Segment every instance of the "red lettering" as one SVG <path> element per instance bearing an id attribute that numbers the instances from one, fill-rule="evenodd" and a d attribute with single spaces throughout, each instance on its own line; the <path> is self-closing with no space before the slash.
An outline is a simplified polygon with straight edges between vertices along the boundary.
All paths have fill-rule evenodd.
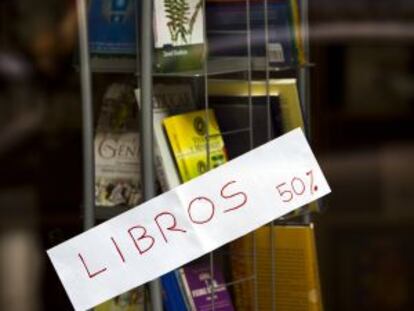
<path id="1" fill-rule="evenodd" d="M 191 221 L 196 224 L 203 224 L 209 222 L 213 217 L 214 216 L 215 208 L 214 204 L 211 200 L 206 197 L 197 197 L 190 202 L 188 208 L 188 213 Z M 210 216 L 203 220 L 195 220 L 193 216 L 192 209 L 193 207 L 197 206 L 201 207 L 201 206 L 206 204 L 207 203 L 210 207 L 211 211 Z"/>
<path id="2" fill-rule="evenodd" d="M 291 181 L 291 187 L 293 191 L 296 195 L 302 195 L 305 191 L 306 187 L 305 184 L 302 179 L 298 178 L 299 177 L 294 177 Z M 299 191 L 297 187 L 297 186 L 299 183 Z"/>
<path id="3" fill-rule="evenodd" d="M 155 242 L 155 239 L 151 236 L 147 234 L 147 231 L 145 227 L 141 226 L 134 226 L 127 230 L 134 243 L 138 251 L 141 255 L 143 254 L 152 248 Z M 143 240 L 148 240 L 148 238 L 151 242 L 150 243 L 145 249 L 141 249 L 139 242 Z M 133 235 L 133 231 L 139 229 L 143 232 L 142 233 L 138 238 Z"/>
<path id="4" fill-rule="evenodd" d="M 313 170 L 309 170 L 311 171 L 306 172 L 306 175 L 310 177 L 310 186 L 311 194 L 313 194 L 318 190 L 318 186 L 316 185 L 314 185 L 314 183 Z"/>
<path id="5" fill-rule="evenodd" d="M 111 237 L 111 239 L 120 257 L 123 263 L 124 261 L 125 263 L 125 259 L 118 245 L 113 237 Z"/>
<path id="6" fill-rule="evenodd" d="M 283 203 L 284 202 L 288 202 L 292 200 L 293 199 L 293 195 L 292 191 L 288 190 L 282 190 L 281 188 L 286 185 L 286 183 L 282 183 L 277 186 L 276 187 L 277 191 L 278 189 L 279 194 L 282 198 Z"/>
<path id="7" fill-rule="evenodd" d="M 220 192 L 220 194 L 223 198 L 228 199 L 235 198 L 233 197 L 241 196 L 242 200 L 243 201 L 239 204 L 233 207 L 224 210 L 224 214 L 225 213 L 238 209 L 246 204 L 247 200 L 247 196 L 246 193 L 242 192 L 238 192 L 229 194 L 225 194 L 224 192 L 226 188 L 232 184 L 236 183 L 236 181 L 230 181 L 223 186 Z"/>
<path id="8" fill-rule="evenodd" d="M 172 225 L 166 228 L 166 230 L 182 232 L 185 233 L 186 231 L 186 230 L 175 227 L 177 226 L 177 222 L 175 216 L 171 213 L 167 212 L 163 212 L 159 214 L 154 218 L 154 219 L 158 227 L 158 228 L 162 235 L 165 242 L 168 243 L 168 241 L 164 232 L 158 220 L 159 217 L 164 216 L 170 216 L 170 217 L 172 220 Z"/>
<path id="9" fill-rule="evenodd" d="M 82 255 L 79 252 L 78 256 L 80 259 L 87 273 L 89 278 L 92 278 L 96 276 L 101 273 L 102 273 L 108 269 L 106 267 L 99 270 L 93 273 L 91 273 L 87 266 L 85 261 Z"/>

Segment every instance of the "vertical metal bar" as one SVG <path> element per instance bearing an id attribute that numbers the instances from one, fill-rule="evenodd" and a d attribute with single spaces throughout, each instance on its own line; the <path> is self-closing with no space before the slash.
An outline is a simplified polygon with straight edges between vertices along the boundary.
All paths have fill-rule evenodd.
<path id="1" fill-rule="evenodd" d="M 270 95 L 270 87 L 269 83 L 270 77 L 270 69 L 269 65 L 270 61 L 269 52 L 269 36 L 268 13 L 268 0 L 264 0 L 264 18 L 265 52 L 265 74 L 266 92 L 266 96 L 267 118 L 267 132 L 268 140 L 271 140 L 271 132 L 272 134 L 271 127 L 271 118 Z"/>
<path id="2" fill-rule="evenodd" d="M 206 26 L 206 0 L 203 0 L 203 28 L 204 54 L 203 65 L 204 89 L 205 114 L 206 130 L 206 161 L 207 171 L 211 170 L 210 147 L 210 135 L 209 126 L 210 122 L 208 113 L 209 107 L 208 84 L 208 78 L 209 80 L 208 71 L 208 44 Z M 213 282 L 215 277 L 214 268 L 214 250 L 209 255 L 209 265 L 211 281 L 210 286 L 211 310 L 215 311 L 216 307 L 214 298 L 216 289 Z"/>
<path id="3" fill-rule="evenodd" d="M 251 24 L 250 13 L 251 15 L 250 8 L 250 0 L 246 0 L 246 20 L 247 34 L 246 38 L 247 42 L 247 53 L 248 73 L 247 71 L 248 77 L 248 82 L 247 86 L 248 90 L 248 95 L 249 115 L 249 137 L 250 149 L 254 149 L 254 137 L 253 114 L 252 91 L 252 59 L 251 36 Z"/>
<path id="4" fill-rule="evenodd" d="M 253 122 L 254 124 L 253 114 L 252 87 L 252 58 L 251 35 L 251 11 L 250 0 L 246 0 L 246 24 L 247 56 L 247 64 L 248 72 L 247 70 L 248 80 L 247 86 L 248 90 L 249 130 L 249 147 L 251 151 L 254 147 L 254 129 Z M 255 311 L 258 311 L 258 290 L 257 267 L 257 244 L 255 232 L 252 232 L 252 268 L 254 277 L 253 282 L 253 294 L 252 296 L 253 302 L 252 306 Z"/>
<path id="5" fill-rule="evenodd" d="M 267 118 L 267 122 L 268 140 L 271 140 L 272 136 L 271 121 L 270 84 L 270 69 L 269 65 L 270 61 L 269 52 L 269 35 L 268 12 L 268 0 L 264 0 L 264 11 L 265 51 L 265 74 L 266 96 Z M 275 249 L 274 250 L 275 240 L 274 221 L 272 221 L 270 228 L 270 246 L 271 268 L 271 305 L 272 311 L 276 310 L 276 302 L 275 298 L 276 284 Z"/>
<path id="6" fill-rule="evenodd" d="M 310 89 L 309 68 L 305 66 L 299 69 L 299 92 L 302 105 L 302 110 L 304 115 L 305 125 L 306 126 L 305 131 L 308 138 L 310 138 L 311 133 L 310 100 Z M 301 30 L 305 59 L 309 59 L 310 52 L 309 43 L 309 19 L 308 15 L 309 9 L 308 4 L 308 0 L 299 0 L 300 2 L 299 8 L 300 10 Z"/>
<path id="7" fill-rule="evenodd" d="M 95 193 L 94 188 L 94 152 L 93 129 L 93 116 L 92 93 L 91 71 L 89 59 L 88 33 L 87 16 L 87 6 L 85 0 L 77 0 L 77 17 L 78 21 L 80 64 L 81 92 L 82 100 L 82 126 L 83 148 L 83 225 L 85 230 L 93 227 L 95 218 L 94 197 Z"/>
<path id="8" fill-rule="evenodd" d="M 209 116 L 208 112 L 209 108 L 208 85 L 208 44 L 206 28 L 206 0 L 203 0 L 203 26 L 204 56 L 203 66 L 204 88 L 204 94 L 205 110 L 206 132 L 206 157 L 207 171 L 209 171 L 211 167 L 210 158 L 210 144 L 209 121 Z"/>
<path id="9" fill-rule="evenodd" d="M 152 198 L 156 195 L 155 188 L 154 155 L 153 132 L 152 89 L 152 55 L 153 51 L 152 46 L 152 37 L 153 33 L 152 20 L 153 13 L 151 0 L 145 0 L 141 2 L 141 26 L 139 30 L 141 47 L 140 51 L 141 59 L 140 65 L 141 77 L 141 113 L 140 118 L 141 132 L 141 156 L 144 200 L 148 200 Z M 162 310 L 162 306 L 161 285 L 159 280 L 155 280 L 150 283 L 150 290 L 152 306 L 153 310 L 158 311 Z M 137 1 L 136 10 L 138 19 L 138 9 L 139 2 Z"/>
<path id="10" fill-rule="evenodd" d="M 310 95 L 310 79 L 309 68 L 305 66 L 299 69 L 299 90 L 300 98 L 302 105 L 302 110 L 304 117 L 305 129 L 305 133 L 309 140 L 311 136 L 311 118 Z M 300 0 L 300 11 L 301 29 L 304 51 L 305 55 L 305 59 L 309 59 L 310 54 L 309 41 L 309 13 L 308 0 Z M 310 212 L 306 212 L 303 216 L 303 223 L 311 223 L 311 217 Z"/>

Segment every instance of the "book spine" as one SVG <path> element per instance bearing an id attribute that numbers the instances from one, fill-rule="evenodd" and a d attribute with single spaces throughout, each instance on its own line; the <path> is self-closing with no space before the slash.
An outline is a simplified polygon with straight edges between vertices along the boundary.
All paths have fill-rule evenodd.
<path id="1" fill-rule="evenodd" d="M 178 286 L 184 301 L 185 307 L 186 305 L 186 310 L 191 310 L 190 300 L 191 300 L 186 292 L 186 290 L 182 280 L 180 276 L 180 272 L 178 268 L 177 270 L 174 271 L 177 281 Z"/>
<path id="2" fill-rule="evenodd" d="M 172 147 L 179 173 L 182 182 L 185 182 L 191 179 L 190 176 L 186 163 L 185 158 L 186 157 L 181 155 L 183 151 L 181 146 L 179 137 L 177 137 L 176 125 L 174 120 L 168 120 L 168 126 L 169 130 L 167 131 L 167 135 L 170 141 L 170 143 L 171 147 Z M 168 127 L 166 122 L 164 122 L 164 123 L 164 128 Z"/>
<path id="3" fill-rule="evenodd" d="M 155 152 L 156 172 L 162 191 L 167 191 L 172 189 L 180 185 L 180 179 L 166 138 L 165 135 L 162 124 L 162 120 L 168 115 L 168 111 L 165 109 L 161 109 L 159 108 L 154 110 L 154 134 Z"/>
<path id="4" fill-rule="evenodd" d="M 164 304 L 167 311 L 188 311 L 184 302 L 184 298 L 181 292 L 178 284 L 178 280 L 174 271 L 168 273 L 161 277 L 161 280 L 164 292 Z"/>
<path id="5" fill-rule="evenodd" d="M 290 14 L 292 21 L 292 29 L 294 33 L 294 47 L 296 54 L 298 64 L 302 65 L 306 63 L 306 58 L 304 50 L 302 32 L 301 27 L 300 12 L 299 7 L 297 1 L 300 1 L 298 0 L 290 0 Z"/>
<path id="6" fill-rule="evenodd" d="M 185 294 L 188 299 L 188 300 L 190 307 L 189 311 L 197 311 L 195 303 L 192 297 L 192 295 L 190 287 L 183 268 L 177 269 L 180 276 L 180 279 L 182 283 L 185 293 Z"/>

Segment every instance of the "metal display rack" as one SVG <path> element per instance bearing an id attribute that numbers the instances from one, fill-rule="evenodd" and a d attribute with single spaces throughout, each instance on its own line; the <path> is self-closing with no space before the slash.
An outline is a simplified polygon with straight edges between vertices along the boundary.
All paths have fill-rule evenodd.
<path id="1" fill-rule="evenodd" d="M 142 178 L 142 182 L 145 201 L 156 196 L 154 166 L 153 128 L 152 105 L 152 94 L 153 78 L 160 77 L 186 77 L 204 79 L 198 84 L 203 84 L 206 115 L 209 107 L 208 88 L 208 77 L 217 75 L 233 73 L 242 73 L 248 82 L 249 102 L 249 124 L 248 129 L 250 150 L 254 145 L 253 131 L 254 131 L 251 89 L 252 74 L 256 71 L 264 72 L 267 94 L 269 140 L 271 139 L 270 122 L 270 105 L 269 82 L 271 75 L 276 72 L 282 73 L 286 70 L 295 71 L 298 79 L 298 89 L 305 121 L 307 136 L 310 132 L 309 66 L 273 68 L 269 66 L 269 56 L 266 51 L 265 57 L 253 58 L 251 49 L 250 12 L 250 0 L 246 0 L 247 45 L 248 49 L 247 57 L 241 57 L 208 59 L 204 63 L 203 70 L 189 72 L 169 74 L 152 74 L 152 55 L 153 51 L 152 36 L 152 7 L 152 0 L 137 1 L 141 7 L 136 13 L 140 12 L 140 28 L 149 30 L 140 33 L 139 54 L 140 60 L 123 59 L 105 60 L 90 57 L 88 43 L 87 0 L 77 0 L 77 9 L 79 30 L 80 68 L 83 122 L 83 187 L 84 197 L 83 208 L 84 230 L 92 227 L 97 219 L 107 219 L 125 211 L 125 208 L 108 208 L 97 210 L 94 203 L 94 159 L 93 98 L 92 73 L 135 73 L 141 89 L 141 114 L 140 118 Z M 256 278 L 257 263 L 256 258 L 255 241 L 253 241 L 253 275 L 241 280 L 235 280 L 225 285 L 229 286 L 243 282 L 253 280 L 254 286 L 253 302 L 254 310 L 258 310 L 258 288 Z M 309 55 L 308 32 L 308 0 L 300 0 L 303 43 L 306 55 Z M 150 282 L 151 304 L 152 310 L 162 310 L 161 288 L 159 280 Z M 272 293 L 275 288 L 275 252 L 272 246 L 271 253 Z M 269 42 L 267 16 L 267 5 L 268 0 L 264 0 L 265 32 L 266 43 Z M 214 276 L 214 253 L 210 253 L 210 273 Z M 272 311 L 276 310 L 276 301 L 272 294 Z M 303 217 L 303 223 L 310 223 L 309 215 Z M 207 132 L 207 152 L 209 151 L 209 136 Z M 215 310 L 213 298 L 211 310 Z M 275 239 L 272 231 L 271 238 Z M 206 164 L 209 165 L 209 156 Z M 213 286 L 212 297 L 215 290 Z"/>

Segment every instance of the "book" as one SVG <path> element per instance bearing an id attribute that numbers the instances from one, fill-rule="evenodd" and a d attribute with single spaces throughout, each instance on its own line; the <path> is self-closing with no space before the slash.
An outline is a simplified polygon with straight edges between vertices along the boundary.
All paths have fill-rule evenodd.
<path id="1" fill-rule="evenodd" d="M 234 311 L 229 291 L 225 285 L 223 273 L 221 266 L 215 263 L 214 268 L 214 276 L 211 275 L 211 268 L 208 260 L 201 259 L 186 265 L 179 270 L 180 276 L 186 292 L 186 295 L 190 301 L 191 311 L 205 311 L 212 310 L 213 300 L 214 302 L 214 309 L 220 311 Z"/>
<path id="2" fill-rule="evenodd" d="M 251 94 L 253 97 L 260 96 L 278 96 L 280 101 L 281 124 L 283 133 L 287 132 L 297 127 L 301 127 L 304 131 L 304 123 L 301 106 L 297 89 L 297 83 L 296 79 L 271 79 L 268 84 L 269 88 L 269 94 L 267 94 L 267 83 L 264 81 L 251 81 Z M 248 81 L 242 80 L 228 80 L 210 79 L 209 81 L 208 88 L 209 96 L 230 96 L 249 97 L 249 85 Z"/>
<path id="3" fill-rule="evenodd" d="M 91 0 L 89 3 L 88 20 L 89 40 L 89 46 L 91 54 L 100 55 L 136 55 L 136 0 Z"/>
<path id="4" fill-rule="evenodd" d="M 163 304 L 166 311 L 187 311 L 188 309 L 184 297 L 183 293 L 179 284 L 179 281 L 174 270 L 160 277 L 163 293 Z"/>
<path id="5" fill-rule="evenodd" d="M 174 114 L 178 114 L 195 109 L 195 102 L 193 96 L 191 85 L 187 84 L 175 84 L 155 84 L 153 90 L 153 117 L 154 139 L 154 146 L 156 173 L 162 191 L 165 192 L 174 188 L 181 184 L 180 178 L 175 163 L 163 126 L 163 119 Z M 140 102 L 140 90 L 136 88 L 135 93 L 138 107 Z"/>
<path id="6" fill-rule="evenodd" d="M 169 144 L 163 125 L 163 120 L 169 116 L 186 112 L 191 111 L 195 109 L 195 102 L 191 87 L 189 84 L 181 84 L 161 85 L 163 84 L 154 86 L 154 108 L 153 112 L 154 118 L 154 132 L 156 148 L 155 152 L 156 156 L 156 163 L 157 173 L 162 191 L 168 191 L 181 184 L 179 173 L 178 173 L 174 158 L 171 152 Z"/>
<path id="7" fill-rule="evenodd" d="M 322 311 L 322 304 L 318 266 L 313 224 L 305 226 L 272 226 L 265 226 L 254 232 L 255 238 L 255 243 L 251 234 L 230 243 L 230 249 L 232 258 L 231 263 L 232 276 L 234 281 L 249 278 L 255 275 L 258 289 L 257 304 L 258 310 L 272 310 L 272 296 L 274 297 L 275 309 L 283 311 L 299 310 Z M 237 283 L 234 286 L 235 306 L 238 311 L 253 310 L 254 306 L 253 294 L 254 290 L 254 280 Z M 256 265 L 253 264 L 253 242 L 255 246 Z M 274 251 L 274 260 L 272 264 L 272 247 Z M 257 270 L 253 271 L 255 266 Z"/>
<path id="8" fill-rule="evenodd" d="M 268 55 L 269 65 L 274 66 L 288 66 L 292 64 L 296 64 L 298 56 L 295 46 L 295 39 L 297 31 L 293 28 L 292 17 L 292 8 L 289 0 L 272 0 L 267 2 L 267 9 L 266 11 L 264 1 L 250 1 L 250 15 L 247 17 L 247 12 L 246 2 L 242 1 L 207 1 L 207 32 L 209 43 L 209 56 L 247 56 L 248 46 L 247 21 L 250 20 L 250 39 L 252 56 L 256 57 Z M 268 31 L 266 34 L 266 18 Z"/>
<path id="9" fill-rule="evenodd" d="M 163 122 L 166 133 L 169 140 L 170 144 L 182 182 L 188 181 L 202 174 L 210 169 L 214 168 L 226 162 L 227 158 L 221 133 L 214 114 L 213 110 L 201 110 L 173 116 L 165 118 Z M 205 139 L 208 135 L 209 139 Z"/>
<path id="10" fill-rule="evenodd" d="M 206 111 L 199 111 L 183 113 L 174 116 L 162 118 L 169 112 L 177 111 L 177 103 L 193 103 L 189 96 L 190 92 L 183 87 L 181 95 L 176 96 L 177 101 L 171 103 L 172 97 L 167 94 L 177 93 L 177 88 L 173 86 L 170 91 L 163 85 L 155 95 L 157 108 L 154 109 L 154 129 L 158 146 L 164 146 L 160 150 L 162 161 L 167 159 L 170 175 L 174 175 L 173 178 L 166 178 L 167 182 L 163 184 L 166 192 L 171 186 L 175 186 L 183 181 L 184 182 L 200 175 L 207 170 L 206 158 L 207 154 L 205 134 L 207 134 L 205 119 Z M 206 286 L 207 278 L 201 284 L 197 277 L 196 273 L 210 268 L 210 264 L 191 263 L 178 270 L 169 273 L 161 277 L 165 294 L 165 305 L 167 310 L 190 310 L 197 311 L 211 310 L 210 306 L 211 292 L 200 293 L 205 290 L 201 287 L 193 288 L 197 286 Z M 209 150 L 212 164 L 216 166 L 222 164 L 226 157 L 223 144 L 213 112 L 208 110 L 209 135 L 215 135 L 210 140 L 210 144 L 214 147 Z M 217 287 L 215 304 L 216 310 L 232 310 L 230 296 L 225 287 Z M 171 164 L 170 150 L 165 143 L 166 139 L 165 134 L 169 138 L 178 168 L 180 179 L 173 173 L 178 171 Z M 220 274 L 215 276 L 219 282 L 214 284 L 222 284 L 223 276 Z M 164 124 L 165 132 L 160 129 L 160 124 Z M 215 263 L 215 270 L 220 269 Z M 164 119 L 157 124 L 156 120 Z M 178 150 L 188 150 L 182 153 Z M 163 100 L 161 95 L 166 96 Z"/>
<path id="11" fill-rule="evenodd" d="M 215 94 L 209 96 L 209 105 L 215 112 L 219 124 L 222 131 L 230 134 L 223 137 L 229 159 L 235 158 L 267 142 L 272 138 L 282 134 L 280 112 L 271 114 L 272 118 L 269 118 L 269 108 L 267 105 L 267 97 L 260 95 L 251 97 L 251 108 L 248 96 L 220 96 Z M 280 105 L 279 96 L 272 95 L 268 98 L 271 110 L 280 110 Z M 250 126 L 254 127 L 251 134 L 250 131 Z M 250 108 L 252 116 L 250 120 Z"/>
<path id="12" fill-rule="evenodd" d="M 132 207 L 138 205 L 142 200 L 142 190 L 140 176 L 140 171 L 139 138 L 137 112 L 133 91 L 133 87 L 127 84 L 117 83 L 113 83 L 107 89 L 104 96 L 100 114 L 97 125 L 96 134 L 94 139 L 95 159 L 95 204 L 98 206 L 119 206 Z"/>
<path id="13" fill-rule="evenodd" d="M 202 69 L 204 54 L 204 21 L 203 0 L 154 0 L 154 24 L 155 66 L 154 70 L 158 72 L 176 72 Z"/>
<path id="14" fill-rule="evenodd" d="M 180 178 L 163 128 L 163 119 L 173 114 L 182 113 L 186 111 L 195 109 L 194 99 L 191 86 L 187 84 L 155 84 L 153 90 L 153 115 L 155 163 L 157 178 L 163 192 L 170 190 L 181 184 Z M 190 310 L 190 306 L 178 274 L 177 270 L 161 276 L 161 282 L 163 290 L 163 303 L 166 311 L 171 311 Z M 136 88 L 135 92 L 138 108 L 140 105 L 140 90 Z"/>
<path id="15" fill-rule="evenodd" d="M 303 65 L 307 63 L 307 58 L 304 46 L 304 40 L 302 28 L 301 15 L 300 8 L 300 4 L 299 0 L 289 0 L 290 2 L 291 14 L 290 19 L 291 17 L 291 26 L 293 31 L 294 37 L 294 41 L 293 48 L 295 49 L 295 53 L 297 58 L 297 62 L 299 65 Z"/>
<path id="16" fill-rule="evenodd" d="M 267 92 L 267 85 L 265 81 L 251 81 L 251 92 L 249 95 L 249 82 L 244 80 L 230 80 L 210 79 L 208 85 L 208 92 L 211 102 L 211 106 L 220 111 L 227 110 L 227 116 L 222 116 L 223 124 L 228 120 L 231 110 L 224 107 L 226 101 L 230 105 L 242 105 L 246 111 L 242 114 L 236 114 L 245 120 L 235 120 L 241 122 L 238 126 L 245 124 L 245 128 L 249 126 L 248 117 L 248 96 L 252 95 L 252 103 L 254 107 L 253 116 L 255 120 L 253 131 L 253 146 L 263 143 L 277 136 L 299 127 L 305 130 L 304 120 L 297 88 L 297 83 L 296 79 L 271 79 L 268 83 L 268 95 Z M 226 144 L 232 157 L 236 156 L 250 149 L 249 141 L 244 133 L 244 144 L 237 135 L 226 136 Z M 312 212 L 317 212 L 320 210 L 318 202 L 312 202 L 306 207 L 292 213 L 290 216 L 297 216 L 306 209 Z M 267 97 L 269 95 L 270 111 L 263 107 L 267 102 Z M 267 128 L 267 124 L 270 120 L 271 126 L 270 132 Z M 272 115 L 268 117 L 269 112 Z"/>
<path id="17" fill-rule="evenodd" d="M 122 294 L 99 305 L 94 308 L 94 311 L 145 311 L 144 286 L 141 286 Z"/>
<path id="18" fill-rule="evenodd" d="M 190 298 L 187 294 L 185 284 L 182 282 L 180 270 L 182 269 L 175 269 L 174 272 L 177 282 L 178 286 L 179 284 L 180 291 L 186 306 L 186 310 L 188 311 L 191 310 L 191 302 L 190 304 L 191 299 Z"/>

